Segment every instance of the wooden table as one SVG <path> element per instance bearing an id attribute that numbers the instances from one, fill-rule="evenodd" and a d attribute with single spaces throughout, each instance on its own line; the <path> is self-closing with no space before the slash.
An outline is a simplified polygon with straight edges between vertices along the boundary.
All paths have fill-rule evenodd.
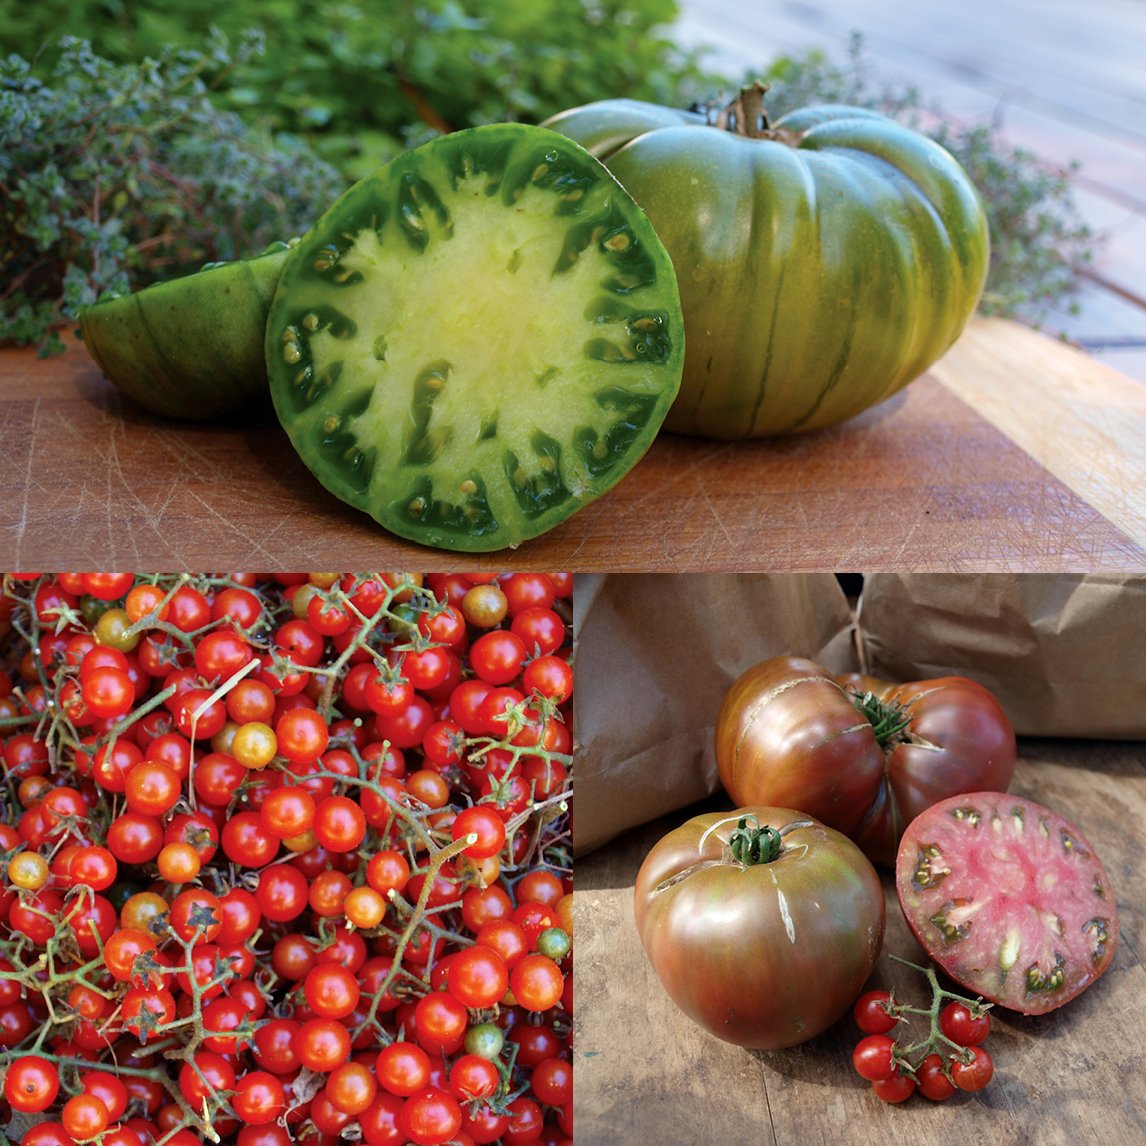
<path id="1" fill-rule="evenodd" d="M 898 1108 L 881 1103 L 852 1071 L 849 1054 L 859 1036 L 849 1017 L 797 1049 L 752 1053 L 722 1042 L 693 1025 L 670 1002 L 644 955 L 633 922 L 632 891 L 639 864 L 656 839 L 699 808 L 642 827 L 577 861 L 575 895 L 575 1116 L 577 1146 L 611 1146 L 619 1142 L 763 1146 L 936 1145 L 967 1140 L 1028 1146 L 1135 1146 L 1146 1141 L 1146 1074 L 1141 1061 L 1142 1034 L 1146 1029 L 1146 971 L 1142 959 L 1146 905 L 1146 762 L 1140 745 L 1053 740 L 1025 740 L 1012 791 L 1050 805 L 1076 821 L 1102 857 L 1117 894 L 1122 939 L 1113 963 L 1103 978 L 1068 1005 L 1045 1016 L 1027 1017 L 995 1009 L 989 1044 L 997 1074 L 987 1090 L 937 1105 L 917 1096 Z M 930 997 L 919 974 L 889 962 L 889 951 L 919 963 L 923 956 L 900 914 L 892 881 L 886 876 L 888 929 L 871 986 L 894 986 L 897 996 L 923 1006 Z M 729 807 L 714 797 L 703 808 Z"/>
<path id="2" fill-rule="evenodd" d="M 553 531 L 511 552 L 461 557 L 402 542 L 325 492 L 299 461 L 270 411 L 241 426 L 179 423 L 152 417 L 118 396 L 80 344 L 58 358 L 38 359 L 31 350 L 0 351 L 0 548 L 10 568 L 112 567 L 116 569 L 350 567 L 572 568 L 578 571 L 851 569 L 996 570 L 1120 570 L 1146 567 L 1146 389 L 1087 356 L 1010 322 L 976 319 L 948 355 L 904 392 L 841 427 L 788 439 L 731 445 L 663 435 L 622 484 Z"/>

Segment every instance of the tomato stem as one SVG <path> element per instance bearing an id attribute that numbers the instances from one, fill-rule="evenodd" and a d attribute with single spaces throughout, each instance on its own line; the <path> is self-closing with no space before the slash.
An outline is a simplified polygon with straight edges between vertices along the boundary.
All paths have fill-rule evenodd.
<path id="1" fill-rule="evenodd" d="M 927 1054 L 941 1050 L 941 1043 L 953 1049 L 953 1058 L 959 1058 L 965 1062 L 974 1057 L 969 1048 L 948 1037 L 940 1030 L 940 1012 L 945 1001 L 955 1001 L 965 1004 L 974 1015 L 985 1013 L 992 1005 L 979 997 L 973 1000 L 956 992 L 949 991 L 940 986 L 934 967 L 924 967 L 889 952 L 889 959 L 917 970 L 927 978 L 932 994 L 931 1004 L 925 1008 L 914 1007 L 904 1004 L 896 1004 L 887 1011 L 900 1016 L 907 1014 L 921 1015 L 928 1019 L 929 1030 L 926 1037 L 904 1048 L 897 1045 L 893 1054 L 903 1073 L 915 1076 L 918 1065 Z"/>
<path id="2" fill-rule="evenodd" d="M 730 835 L 729 844 L 733 857 L 739 862 L 747 866 L 770 862 L 778 856 L 782 847 L 781 832 L 769 825 L 761 825 L 755 816 L 740 818 L 737 828 Z"/>
<path id="3" fill-rule="evenodd" d="M 911 724 L 912 716 L 908 706 L 894 701 L 885 700 L 869 692 L 851 694 L 853 702 L 858 711 L 870 722 L 880 747 L 886 751 L 888 747 L 905 739 L 904 734 Z"/>
<path id="4" fill-rule="evenodd" d="M 757 80 L 742 88 L 737 96 L 720 110 L 715 117 L 715 126 L 747 138 L 759 139 L 772 137 L 771 127 L 764 105 L 764 97 L 769 88 L 767 83 Z"/>

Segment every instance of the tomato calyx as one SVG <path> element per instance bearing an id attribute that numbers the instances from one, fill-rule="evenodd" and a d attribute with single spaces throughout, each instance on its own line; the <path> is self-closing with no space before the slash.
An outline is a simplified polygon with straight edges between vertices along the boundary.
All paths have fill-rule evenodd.
<path id="1" fill-rule="evenodd" d="M 885 752 L 891 747 L 908 738 L 905 734 L 910 726 L 913 716 L 908 706 L 881 698 L 869 691 L 849 694 L 855 706 L 862 716 L 868 720 L 878 743 Z"/>
<path id="2" fill-rule="evenodd" d="M 782 849 L 782 835 L 781 831 L 769 825 L 762 825 L 755 816 L 740 818 L 737 828 L 730 834 L 729 845 L 733 858 L 745 866 L 751 866 L 771 862 L 778 857 Z"/>
<path id="3" fill-rule="evenodd" d="M 698 872 L 713 866 L 732 864 L 747 868 L 774 861 L 784 852 L 784 836 L 793 831 L 811 826 L 811 820 L 794 820 L 779 828 L 761 824 L 756 816 L 730 816 L 711 823 L 699 840 L 699 847 L 703 851 L 706 840 L 720 827 L 735 820 L 738 826 L 731 832 L 720 858 L 705 858 L 677 872 L 653 887 L 650 894 L 658 895 Z"/>

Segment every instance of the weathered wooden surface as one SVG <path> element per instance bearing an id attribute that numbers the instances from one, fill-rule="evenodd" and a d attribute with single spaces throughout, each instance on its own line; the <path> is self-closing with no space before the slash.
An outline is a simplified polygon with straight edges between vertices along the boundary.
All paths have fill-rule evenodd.
<path id="1" fill-rule="evenodd" d="M 740 0 L 680 0 L 679 40 L 712 47 L 711 62 L 733 76 L 762 67 L 777 56 L 818 47 L 842 59 L 852 31 L 861 32 L 872 79 L 899 87 L 913 83 L 927 105 L 939 104 L 948 116 L 967 123 L 999 121 L 1002 140 L 1034 153 L 1058 170 L 1078 162 L 1075 199 L 1079 214 L 1100 243 L 1075 315 L 1064 310 L 1046 316 L 1046 329 L 1064 332 L 1086 349 L 1139 381 L 1146 381 L 1146 72 L 1146 7 L 1134 0 L 965 0 L 958 5 L 907 0 L 815 0 L 811 3 L 747 4 Z"/>
<path id="2" fill-rule="evenodd" d="M 119 397 L 80 345 L 59 358 L 40 360 L 30 351 L 0 351 L 0 547 L 10 567 L 217 568 L 252 566 L 279 568 L 319 564 L 440 566 L 443 561 L 466 568 L 565 567 L 580 571 L 837 569 L 1024 570 L 1121 569 L 1146 566 L 1146 389 L 1063 344 L 998 320 L 976 320 L 948 355 L 901 394 L 841 427 L 784 440 L 738 444 L 703 442 L 664 434 L 621 485 L 554 530 L 512 552 L 461 558 L 402 542 L 327 493 L 303 466 L 269 410 L 245 426 L 181 424 L 152 417 Z"/>
<path id="3" fill-rule="evenodd" d="M 1121 931 L 1119 950 L 1107 974 L 1073 1002 L 1045 1016 L 1026 1017 L 996 1009 L 988 1045 L 996 1064 L 996 1077 L 985 1091 L 937 1105 L 917 1096 L 901 1106 L 886 1106 L 851 1070 L 850 1053 L 859 1036 L 849 1017 L 802 1047 L 780 1052 L 749 1052 L 724 1043 L 695 1027 L 670 1002 L 643 954 L 633 920 L 632 891 L 639 864 L 657 838 L 698 809 L 694 808 L 637 830 L 577 862 L 575 900 L 575 1113 L 577 1146 L 609 1146 L 621 1142 L 660 1142 L 677 1144 L 809 1146 L 813 1144 L 933 1146 L 973 1138 L 1012 1146 L 1071 1146 L 1146 1143 L 1146 1072 L 1141 1069 L 1141 1036 L 1146 1027 L 1146 975 L 1142 955 L 1146 909 L 1146 756 L 1141 745 L 1053 740 L 1025 740 L 1012 791 L 1047 804 L 1076 821 L 1100 854 L 1117 892 Z M 922 977 L 889 961 L 888 951 L 918 962 L 923 956 L 902 918 L 889 875 L 885 880 L 889 930 L 871 985 L 894 986 L 898 997 L 923 1005 L 928 998 Z M 714 799 L 703 807 L 728 807 Z"/>

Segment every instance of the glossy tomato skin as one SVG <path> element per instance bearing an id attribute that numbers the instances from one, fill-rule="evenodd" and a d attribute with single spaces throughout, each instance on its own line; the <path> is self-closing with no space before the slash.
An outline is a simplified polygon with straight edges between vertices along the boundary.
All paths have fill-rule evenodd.
<path id="1" fill-rule="evenodd" d="M 635 920 L 648 957 L 671 998 L 688 1017 L 724 1041 L 758 1050 L 794 1046 L 822 1032 L 850 1009 L 872 969 L 882 944 L 885 920 L 884 894 L 876 871 L 850 839 L 801 813 L 787 808 L 753 807 L 696 816 L 659 840 L 642 864 L 635 887 Z M 771 862 L 747 866 L 733 858 L 728 843 L 741 818 L 748 816 L 781 831 L 782 849 Z"/>
<path id="2" fill-rule="evenodd" d="M 289 251 L 282 243 L 275 250 L 251 259 L 239 260 L 84 308 L 79 321 L 84 339 L 93 357 L 118 389 L 160 416 L 192 420 L 220 418 L 261 398 L 266 388 L 266 368 L 262 353 L 261 336 L 278 279 Z"/>
<path id="3" fill-rule="evenodd" d="M 929 806 L 953 794 L 984 790 L 1006 791 L 1013 776 L 1017 753 L 1014 731 L 1002 707 L 986 688 L 967 678 L 955 676 L 899 685 L 859 676 L 836 677 L 811 660 L 781 656 L 754 665 L 733 684 L 722 706 L 716 730 L 716 759 L 724 786 L 736 803 L 766 802 L 796 807 L 852 837 L 874 863 L 893 867 L 899 840 L 907 824 Z M 882 748 L 871 721 L 856 707 L 855 693 L 872 692 L 882 704 L 901 707 L 907 722 Z"/>
<path id="4" fill-rule="evenodd" d="M 682 388 L 664 424 L 668 430 L 718 439 L 753 438 L 809 430 L 841 422 L 902 388 L 945 352 L 975 310 L 987 276 L 989 240 L 985 214 L 976 189 L 950 154 L 923 136 L 873 111 L 830 104 L 796 110 L 778 120 L 764 137 L 754 138 L 710 125 L 705 116 L 630 100 L 608 100 L 565 111 L 545 125 L 570 136 L 604 162 L 647 213 L 676 267 L 688 341 Z"/>

